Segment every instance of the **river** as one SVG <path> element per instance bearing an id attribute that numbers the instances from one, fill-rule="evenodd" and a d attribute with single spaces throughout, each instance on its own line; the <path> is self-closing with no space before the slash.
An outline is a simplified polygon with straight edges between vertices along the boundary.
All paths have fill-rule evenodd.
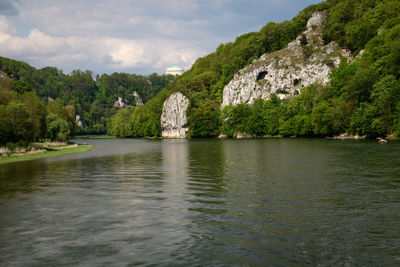
<path id="1" fill-rule="evenodd" d="M 375 141 L 348 141 L 317 139 L 268 139 L 228 140 L 206 139 L 177 140 L 113 139 L 109 140 L 79 139 L 76 142 L 93 144 L 95 148 L 90 152 L 0 166 L 0 266 L 43 266 L 73 265 L 80 266 L 339 266 L 400 266 L 400 143 L 379 144 Z"/>

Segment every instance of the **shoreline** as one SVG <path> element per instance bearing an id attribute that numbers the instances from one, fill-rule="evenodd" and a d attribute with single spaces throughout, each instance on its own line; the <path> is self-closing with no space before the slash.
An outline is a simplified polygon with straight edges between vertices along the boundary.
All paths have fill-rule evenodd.
<path id="1" fill-rule="evenodd" d="M 18 162 L 29 161 L 33 160 L 59 156 L 73 154 L 78 153 L 82 153 L 90 151 L 93 147 L 92 145 L 82 144 L 73 144 L 75 145 L 70 145 L 63 147 L 58 147 L 51 150 L 41 149 L 33 151 L 30 151 L 22 153 L 13 153 L 9 156 L 5 157 L 0 157 L 0 165 L 5 164 Z"/>
<path id="2" fill-rule="evenodd" d="M 336 141 L 353 141 L 357 142 L 362 141 L 374 141 L 381 144 L 400 142 L 400 138 L 389 137 L 383 138 L 367 138 L 363 136 L 359 138 L 340 138 L 336 136 L 324 136 L 326 137 L 320 136 L 254 136 L 238 137 L 217 136 L 213 137 L 197 137 L 175 138 L 149 137 L 122 137 L 119 139 L 137 139 L 150 140 L 148 141 L 155 140 L 180 140 L 203 139 L 232 140 L 237 140 L 272 139 L 322 139 Z"/>

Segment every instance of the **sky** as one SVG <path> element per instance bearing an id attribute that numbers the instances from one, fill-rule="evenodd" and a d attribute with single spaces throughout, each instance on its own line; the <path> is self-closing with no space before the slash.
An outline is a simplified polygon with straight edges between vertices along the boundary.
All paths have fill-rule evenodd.
<path id="1" fill-rule="evenodd" d="M 178 65 L 187 70 L 197 59 L 215 51 L 219 44 L 233 41 L 240 35 L 248 32 L 257 31 L 269 21 L 279 22 L 293 18 L 297 13 L 309 5 L 321 2 L 321 0 L 0 0 L 0 56 L 24 61 L 37 68 L 52 66 L 69 73 L 75 69 L 90 70 L 97 74 L 119 72 L 133 73 L 147 75 L 155 72 L 162 75 L 170 65 Z"/>

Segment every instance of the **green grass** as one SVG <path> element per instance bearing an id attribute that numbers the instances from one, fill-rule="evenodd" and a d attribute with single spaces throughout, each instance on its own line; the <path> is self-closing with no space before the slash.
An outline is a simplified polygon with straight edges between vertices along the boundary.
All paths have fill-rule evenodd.
<path id="1" fill-rule="evenodd" d="M 13 156 L 5 158 L 0 158 L 0 164 L 10 163 L 17 162 L 26 161 L 45 158 L 59 156 L 77 153 L 81 153 L 90 151 L 93 147 L 90 145 L 78 145 L 78 147 L 70 148 L 65 149 L 56 151 L 49 151 L 42 153 L 38 154 L 34 154 L 23 156 Z"/>

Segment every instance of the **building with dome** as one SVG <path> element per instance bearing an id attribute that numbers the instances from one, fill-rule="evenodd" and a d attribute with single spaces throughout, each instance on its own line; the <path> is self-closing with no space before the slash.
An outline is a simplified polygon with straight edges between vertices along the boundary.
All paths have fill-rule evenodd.
<path id="1" fill-rule="evenodd" d="M 169 75 L 174 75 L 174 76 L 183 74 L 184 73 L 184 69 L 176 65 L 169 67 L 166 69 L 166 74 Z"/>

